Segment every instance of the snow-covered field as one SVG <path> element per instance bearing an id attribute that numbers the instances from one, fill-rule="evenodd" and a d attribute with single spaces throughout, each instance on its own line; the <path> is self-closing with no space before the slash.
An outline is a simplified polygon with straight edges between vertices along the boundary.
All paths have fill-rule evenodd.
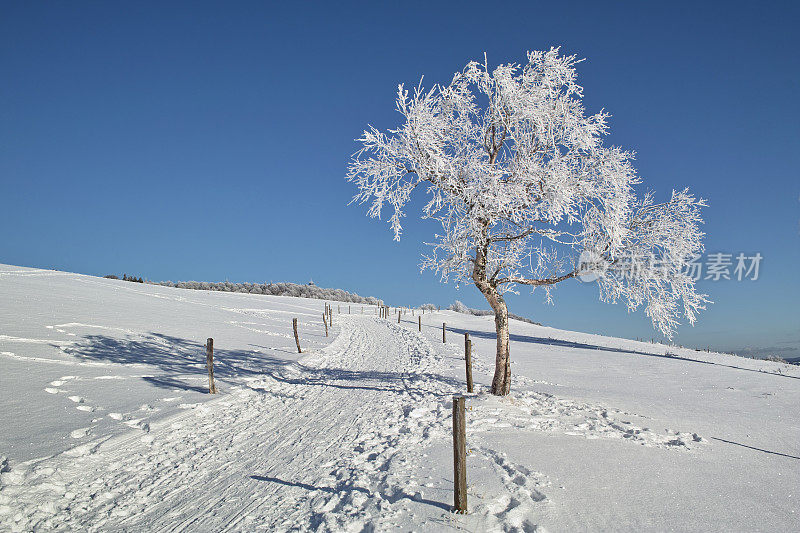
<path id="1" fill-rule="evenodd" d="M 800 367 L 565 331 L 512 321 L 513 395 L 501 399 L 485 394 L 491 375 L 494 342 L 492 319 L 445 312 L 424 314 L 421 335 L 414 315 L 379 320 L 374 307 L 333 303 L 335 325 L 325 338 L 322 300 L 183 290 L 65 273 L 0 265 L 0 421 L 1 425 L 0 530 L 102 530 L 163 531 L 280 530 L 559 531 L 634 530 L 795 531 L 799 529 L 800 443 Z M 467 398 L 469 515 L 448 513 L 452 501 L 451 396 L 464 391 L 463 332 L 473 338 L 477 392 Z M 206 394 L 205 338 L 214 337 L 218 396 Z M 298 317 L 303 354 L 296 353 L 290 322 Z M 441 343 L 441 322 L 448 322 L 448 343 Z"/>

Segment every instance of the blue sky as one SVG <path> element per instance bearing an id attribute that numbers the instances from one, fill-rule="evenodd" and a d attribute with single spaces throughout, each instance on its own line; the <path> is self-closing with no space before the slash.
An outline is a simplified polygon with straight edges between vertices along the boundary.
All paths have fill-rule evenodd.
<path id="1" fill-rule="evenodd" d="M 385 224 L 367 219 L 363 207 L 346 206 L 355 190 L 342 179 L 356 139 L 368 123 L 385 130 L 399 121 L 393 105 L 397 83 L 445 82 L 469 60 L 487 55 L 491 63 L 525 60 L 525 51 L 556 46 L 587 59 L 578 69 L 588 111 L 604 108 L 612 114 L 609 143 L 635 150 L 644 185 L 664 198 L 674 188 L 689 187 L 711 203 L 705 214 L 708 252 L 763 254 L 759 280 L 699 283 L 715 302 L 694 327 L 681 327 L 676 342 L 727 349 L 753 349 L 800 357 L 800 259 L 799 42 L 795 26 L 800 14 L 796 3 L 617 3 L 612 7 L 586 2 L 454 3 L 223 3 L 3 2 L 0 9 L 0 262 L 96 274 L 129 273 L 155 280 L 313 281 L 402 304 L 436 303 L 445 305 L 457 298 L 474 307 L 487 307 L 475 288 L 440 284 L 434 274 L 418 272 L 422 244 L 437 228 L 409 217 L 403 241 L 395 244 Z M 554 307 L 526 291 L 509 299 L 511 310 L 553 326 L 630 337 L 657 337 L 645 315 L 597 302 L 596 287 L 571 281 L 558 288 Z"/>

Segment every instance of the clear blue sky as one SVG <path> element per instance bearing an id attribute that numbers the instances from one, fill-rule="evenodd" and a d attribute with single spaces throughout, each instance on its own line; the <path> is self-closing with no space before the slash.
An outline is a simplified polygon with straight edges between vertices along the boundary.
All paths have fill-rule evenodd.
<path id="1" fill-rule="evenodd" d="M 397 83 L 448 81 L 454 71 L 487 52 L 490 62 L 523 61 L 526 51 L 557 45 L 588 60 L 578 68 L 589 112 L 605 108 L 613 115 L 609 142 L 638 151 L 637 167 L 647 186 L 662 195 L 686 186 L 711 201 L 706 213 L 707 251 L 762 253 L 760 280 L 700 283 L 716 302 L 694 328 L 681 328 L 677 342 L 728 349 L 756 348 L 800 356 L 800 197 L 798 8 L 796 3 L 661 3 L 527 2 L 515 3 L 404 3 L 2 2 L 0 10 L 0 262 L 102 275 L 126 272 L 155 280 L 308 281 L 377 296 L 395 304 L 449 303 L 457 298 L 474 307 L 488 307 L 474 288 L 439 284 L 433 273 L 418 273 L 419 256 L 434 226 L 410 220 L 402 243 L 394 243 L 386 225 L 367 219 L 363 208 L 346 205 L 355 190 L 342 179 L 356 139 L 368 122 L 384 130 L 397 124 L 394 97 Z M 556 306 L 546 306 L 538 293 L 509 298 L 512 311 L 558 327 L 633 337 L 657 336 L 642 313 L 627 314 L 623 306 L 598 304 L 595 287 L 570 281 L 556 290 Z"/>

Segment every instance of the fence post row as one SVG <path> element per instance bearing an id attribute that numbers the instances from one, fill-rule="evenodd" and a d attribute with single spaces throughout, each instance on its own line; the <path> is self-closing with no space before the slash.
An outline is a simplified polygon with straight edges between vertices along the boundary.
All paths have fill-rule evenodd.
<path id="1" fill-rule="evenodd" d="M 208 338 L 206 346 L 207 354 L 207 367 L 209 379 L 209 394 L 216 394 L 217 390 L 215 384 L 213 370 L 213 338 Z"/>
<path id="2" fill-rule="evenodd" d="M 466 460 L 465 411 L 465 398 L 462 396 L 453 396 L 453 446 L 454 468 L 454 504 L 453 511 L 464 515 L 467 511 Z"/>

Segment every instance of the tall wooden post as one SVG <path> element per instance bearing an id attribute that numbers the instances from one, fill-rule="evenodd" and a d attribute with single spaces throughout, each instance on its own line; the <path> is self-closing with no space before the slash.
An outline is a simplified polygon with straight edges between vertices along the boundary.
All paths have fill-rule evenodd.
<path id="1" fill-rule="evenodd" d="M 217 392 L 215 385 L 213 369 L 213 338 L 208 338 L 206 346 L 207 352 L 207 367 L 209 379 L 209 394 L 216 394 Z"/>
<path id="2" fill-rule="evenodd" d="M 420 333 L 421 331 L 421 316 L 418 316 L 418 327 Z"/>
<path id="3" fill-rule="evenodd" d="M 472 341 L 468 338 L 465 344 L 465 355 L 466 371 L 467 393 L 473 393 L 472 361 L 471 355 Z"/>
<path id="4" fill-rule="evenodd" d="M 466 352 L 467 346 L 470 342 L 470 337 L 468 332 L 465 332 L 464 336 L 465 348 L 465 359 L 466 357 Z"/>
<path id="5" fill-rule="evenodd" d="M 397 319 L 398 325 L 401 321 L 401 313 L 402 312 L 398 311 L 398 321 Z"/>
<path id="6" fill-rule="evenodd" d="M 443 344 L 444 343 L 446 343 L 446 323 L 443 322 L 442 331 Z"/>
<path id="7" fill-rule="evenodd" d="M 467 510 L 466 458 L 466 449 L 465 398 L 462 396 L 453 396 L 453 446 L 454 468 L 454 504 L 453 511 L 460 514 L 465 514 Z"/>
<path id="8" fill-rule="evenodd" d="M 326 317 L 323 313 L 323 323 L 325 327 L 325 334 L 327 338 L 328 336 L 328 326 L 326 318 Z"/>
<path id="9" fill-rule="evenodd" d="M 302 353 L 302 352 L 299 341 L 298 330 L 297 323 L 298 325 L 298 320 L 297 318 L 293 318 L 293 327 L 294 335 L 297 347 L 298 353 Z"/>

